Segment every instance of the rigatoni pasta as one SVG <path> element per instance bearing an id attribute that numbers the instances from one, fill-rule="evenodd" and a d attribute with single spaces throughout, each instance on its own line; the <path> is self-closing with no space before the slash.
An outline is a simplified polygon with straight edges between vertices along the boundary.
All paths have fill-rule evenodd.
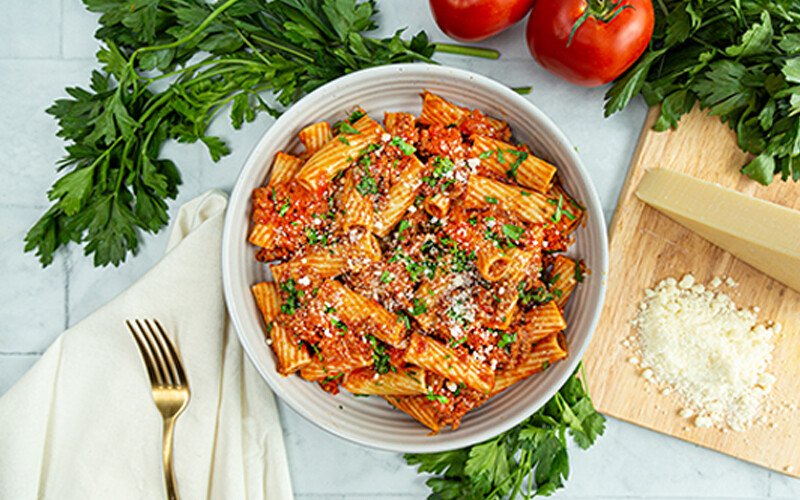
<path id="1" fill-rule="evenodd" d="M 253 226 L 247 239 L 257 247 L 256 258 L 269 265 L 274 282 L 257 283 L 251 288 L 281 375 L 296 374 L 335 395 L 342 388 L 358 396 L 380 396 L 434 432 L 459 426 L 463 416 L 499 392 L 567 357 L 565 305 L 587 271 L 580 261 L 564 256 L 585 213 L 559 182 L 556 167 L 512 141 L 510 128 L 502 120 L 454 104 L 434 94 L 424 91 L 421 117 L 401 112 L 386 112 L 382 126 L 360 108 L 339 123 L 313 123 L 298 133 L 305 152 L 280 152 L 273 161 L 271 179 L 253 192 Z"/>

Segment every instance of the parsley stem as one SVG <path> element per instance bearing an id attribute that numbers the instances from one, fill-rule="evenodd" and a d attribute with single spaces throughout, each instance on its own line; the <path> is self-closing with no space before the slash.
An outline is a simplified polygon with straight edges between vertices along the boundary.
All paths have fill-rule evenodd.
<path id="1" fill-rule="evenodd" d="M 436 52 L 461 55 L 471 57 L 475 57 L 489 59 L 499 59 L 500 55 L 500 52 L 494 49 L 445 43 L 435 43 L 435 48 Z"/>
<path id="2" fill-rule="evenodd" d="M 511 91 L 512 90 L 520 95 L 526 95 L 530 94 L 532 90 L 532 86 L 525 86 L 523 87 L 511 87 Z"/>
<path id="3" fill-rule="evenodd" d="M 150 83 L 152 83 L 163 79 L 178 75 L 183 75 L 194 72 L 196 70 L 209 65 L 221 65 L 226 64 L 248 66 L 263 66 L 261 63 L 245 59 L 219 59 L 214 56 L 210 56 L 208 59 L 199 62 L 190 66 L 187 66 L 177 70 L 152 77 L 143 79 Z"/>
<path id="4" fill-rule="evenodd" d="M 312 64 L 314 61 L 313 57 L 300 49 L 270 39 L 265 36 L 252 34 L 251 37 L 256 41 L 271 48 L 291 54 Z"/>
<path id="5" fill-rule="evenodd" d="M 203 31 L 221 14 L 230 7 L 240 0 L 228 0 L 213 11 L 190 33 L 181 39 L 165 44 L 153 46 L 140 47 L 133 52 L 128 63 L 132 66 L 137 55 L 141 53 L 155 51 L 164 50 L 178 47 L 188 42 Z"/>

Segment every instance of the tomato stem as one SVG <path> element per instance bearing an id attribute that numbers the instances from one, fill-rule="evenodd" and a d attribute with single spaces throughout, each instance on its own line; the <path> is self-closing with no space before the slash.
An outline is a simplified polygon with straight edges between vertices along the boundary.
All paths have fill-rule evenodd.
<path id="1" fill-rule="evenodd" d="M 622 0 L 587 0 L 586 5 L 586 9 L 573 25 L 566 46 L 569 47 L 577 31 L 590 16 L 606 24 L 612 22 L 620 13 L 626 9 L 636 9 L 630 5 L 622 5 Z"/>
<path id="2" fill-rule="evenodd" d="M 435 52 L 455 54 L 459 55 L 489 59 L 498 59 L 500 56 L 500 52 L 494 49 L 482 48 L 483 47 L 468 46 L 445 43 L 435 43 Z"/>

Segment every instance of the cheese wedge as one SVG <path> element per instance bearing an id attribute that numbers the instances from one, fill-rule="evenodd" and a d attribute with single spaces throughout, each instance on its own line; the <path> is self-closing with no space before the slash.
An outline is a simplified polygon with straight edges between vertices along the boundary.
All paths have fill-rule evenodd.
<path id="1" fill-rule="evenodd" d="M 800 212 L 673 171 L 659 168 L 647 171 L 639 185 L 636 194 L 641 200 L 677 222 L 771 277 L 795 290 L 800 291 Z"/>

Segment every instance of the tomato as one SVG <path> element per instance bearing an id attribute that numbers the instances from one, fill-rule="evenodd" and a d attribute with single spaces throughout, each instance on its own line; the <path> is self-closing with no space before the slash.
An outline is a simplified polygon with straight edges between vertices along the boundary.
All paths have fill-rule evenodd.
<path id="1" fill-rule="evenodd" d="M 652 35 L 654 26 L 654 12 L 651 0 L 539 0 L 531 13 L 527 27 L 527 39 L 530 52 L 543 67 L 564 79 L 576 84 L 586 86 L 598 86 L 612 81 L 634 64 L 647 47 Z M 579 22 L 571 40 L 569 40 L 575 24 Z"/>
<path id="2" fill-rule="evenodd" d="M 530 10 L 536 0 L 430 0 L 430 6 L 435 20 L 440 29 L 452 38 L 463 41 L 479 41 L 499 33 L 522 19 Z"/>

